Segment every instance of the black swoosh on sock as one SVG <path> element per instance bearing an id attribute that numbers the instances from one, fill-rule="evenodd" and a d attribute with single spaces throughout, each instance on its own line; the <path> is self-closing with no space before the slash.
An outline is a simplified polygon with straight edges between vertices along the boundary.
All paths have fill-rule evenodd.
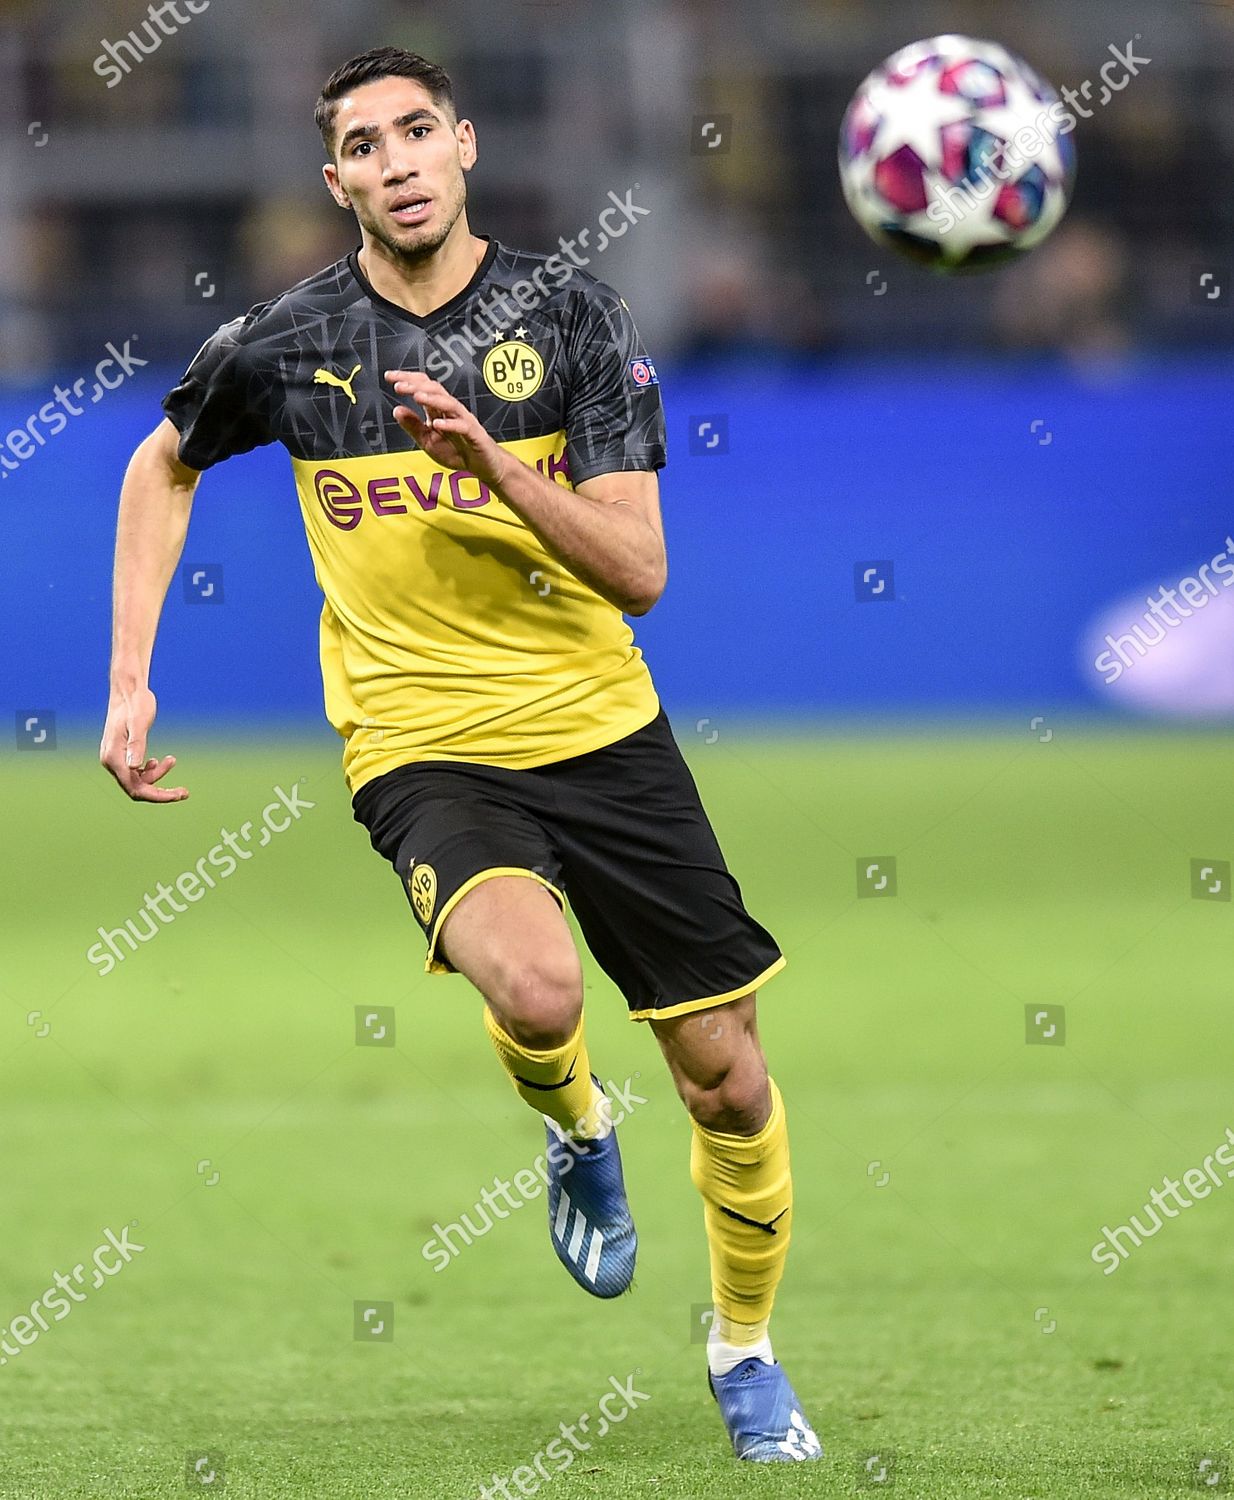
<path id="1" fill-rule="evenodd" d="M 549 1092 L 561 1089 L 573 1082 L 575 1077 L 575 1066 L 577 1059 L 577 1053 L 571 1061 L 566 1077 L 559 1082 L 550 1084 L 537 1083 L 524 1078 L 519 1075 L 514 1075 L 517 1082 L 531 1089 L 542 1092 Z"/>
<path id="2" fill-rule="evenodd" d="M 774 1236 L 777 1232 L 774 1226 L 783 1215 L 788 1212 L 787 1208 L 770 1221 L 766 1223 L 753 1220 L 722 1205 L 719 1205 L 720 1211 L 731 1218 L 752 1227 L 758 1228 L 769 1234 Z"/>

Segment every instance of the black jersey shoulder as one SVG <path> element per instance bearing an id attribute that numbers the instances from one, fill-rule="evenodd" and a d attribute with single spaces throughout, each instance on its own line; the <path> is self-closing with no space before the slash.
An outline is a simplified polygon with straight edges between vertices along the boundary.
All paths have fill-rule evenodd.
<path id="1" fill-rule="evenodd" d="M 288 353 L 339 322 L 350 305 L 364 296 L 351 275 L 345 258 L 217 328 L 197 353 L 178 385 L 163 398 L 163 411 L 182 434 L 178 452 L 182 462 L 198 470 L 280 438 L 279 419 L 282 407 L 282 374 Z"/>
<path id="2" fill-rule="evenodd" d="M 523 420 L 518 436 L 565 429 L 569 472 L 574 484 L 607 472 L 661 468 L 666 460 L 665 421 L 656 372 L 627 303 L 617 290 L 561 253 L 542 254 L 503 247 L 473 305 L 471 335 L 477 343 L 490 328 L 489 340 L 511 339 L 530 344 L 546 361 L 542 388 L 522 407 L 490 411 L 497 423 Z M 487 392 L 472 381 L 471 392 L 478 414 L 485 408 Z"/>

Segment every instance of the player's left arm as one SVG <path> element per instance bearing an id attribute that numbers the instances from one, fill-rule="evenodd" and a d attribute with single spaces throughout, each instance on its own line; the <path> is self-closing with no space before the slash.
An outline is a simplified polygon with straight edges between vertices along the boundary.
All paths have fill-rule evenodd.
<path id="1" fill-rule="evenodd" d="M 578 577 L 627 614 L 638 616 L 648 613 L 663 593 L 667 579 L 667 560 L 660 508 L 658 475 L 651 471 L 615 472 L 596 476 L 579 484 L 572 492 L 540 475 L 538 471 L 504 453 L 510 467 L 492 488 L 533 530 L 544 545 Z"/>
<path id="2" fill-rule="evenodd" d="M 626 614 L 645 615 L 659 599 L 667 581 L 667 561 L 660 509 L 658 475 L 652 470 L 624 470 L 595 475 L 569 490 L 503 450 L 462 403 L 422 372 L 392 371 L 386 373 L 396 393 L 423 408 L 423 418 L 406 406 L 395 408 L 395 419 L 433 461 L 453 470 L 463 468 L 474 474 L 521 517 L 548 550 L 586 584 Z"/>

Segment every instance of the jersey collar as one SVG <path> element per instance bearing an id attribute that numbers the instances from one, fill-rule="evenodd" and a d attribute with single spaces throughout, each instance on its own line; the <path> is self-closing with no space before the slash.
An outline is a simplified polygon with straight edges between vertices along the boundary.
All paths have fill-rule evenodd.
<path id="1" fill-rule="evenodd" d="M 453 311 L 467 301 L 487 275 L 500 249 L 499 243 L 489 236 L 477 236 L 488 241 L 488 247 L 473 276 L 464 288 L 444 304 L 422 317 L 385 298 L 375 290 L 363 273 L 358 260 L 358 247 L 347 256 L 347 264 L 353 276 L 369 300 L 386 311 L 420 328 L 425 328 Z"/>

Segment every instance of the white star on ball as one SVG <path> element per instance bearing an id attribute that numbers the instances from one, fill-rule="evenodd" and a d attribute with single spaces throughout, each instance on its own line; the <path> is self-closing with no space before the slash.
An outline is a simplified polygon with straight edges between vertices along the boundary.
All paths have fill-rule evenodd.
<path id="1" fill-rule="evenodd" d="M 972 110 L 971 104 L 959 96 L 941 94 L 938 85 L 939 74 L 936 68 L 928 67 L 920 70 L 908 84 L 896 85 L 880 82 L 870 90 L 871 105 L 881 121 L 869 154 L 876 161 L 892 155 L 903 146 L 910 146 L 927 168 L 940 169 L 943 161 L 943 128 L 968 119 Z"/>

